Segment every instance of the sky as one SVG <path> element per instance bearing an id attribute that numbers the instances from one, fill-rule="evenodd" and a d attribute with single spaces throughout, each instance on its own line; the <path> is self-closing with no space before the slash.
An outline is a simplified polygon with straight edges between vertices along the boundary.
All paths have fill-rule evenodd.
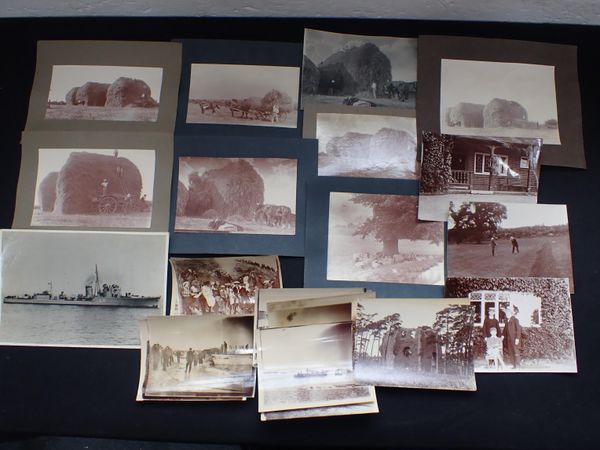
<path id="1" fill-rule="evenodd" d="M 380 36 L 367 36 L 335 33 L 309 29 L 305 29 L 304 44 L 304 53 L 317 66 L 329 56 L 345 48 L 352 46 L 358 46 L 368 42 L 376 44 L 383 53 L 391 60 L 392 81 L 417 81 L 417 39 Z"/>
<path id="2" fill-rule="evenodd" d="M 121 76 L 126 77 L 143 80 L 151 88 L 151 97 L 160 103 L 160 97 L 162 81 L 162 68 L 158 67 L 103 66 L 84 65 L 54 65 L 52 71 L 52 76 L 48 100 L 51 101 L 65 101 L 66 93 L 74 87 L 80 87 L 88 81 L 106 83 L 112 83 Z"/>
<path id="3" fill-rule="evenodd" d="M 461 60 L 442 59 L 441 68 L 441 80 L 440 115 L 444 115 L 447 108 L 455 106 L 460 102 L 467 102 L 481 104 L 486 104 L 494 98 L 497 98 L 519 102 L 527 111 L 529 121 L 542 123 L 549 119 L 558 119 L 554 73 L 554 66 L 514 63 Z"/>
<path id="4" fill-rule="evenodd" d="M 354 193 L 338 192 L 330 192 L 329 223 L 329 227 L 340 225 L 346 226 L 350 223 L 359 224 L 363 222 L 368 218 L 372 216 L 372 208 L 364 205 L 351 202 L 351 200 L 355 194 Z"/>
<path id="5" fill-rule="evenodd" d="M 230 158 L 208 157 L 179 157 L 179 180 L 188 188 L 188 178 L 191 173 L 198 172 L 200 175 L 208 170 L 222 167 L 229 162 L 241 159 L 244 159 L 250 163 L 263 179 L 265 189 L 264 196 L 264 204 L 283 205 L 290 207 L 292 213 L 295 213 L 296 205 L 297 165 L 297 160 L 293 159 L 275 158 Z"/>
<path id="6" fill-rule="evenodd" d="M 155 164 L 155 151 L 144 149 L 100 149 L 48 148 L 40 148 L 38 154 L 38 168 L 34 204 L 36 206 L 40 206 L 41 202 L 39 195 L 39 186 L 43 179 L 51 172 L 59 172 L 72 152 L 82 152 L 113 156 L 115 151 L 118 150 L 118 156 L 129 160 L 136 165 L 142 176 L 142 188 L 141 195 L 145 194 L 148 201 L 152 201 L 153 195 Z"/>
<path id="7" fill-rule="evenodd" d="M 460 303 L 460 299 L 426 299 L 422 298 L 412 299 L 407 298 L 391 299 L 376 299 L 362 302 L 366 314 L 378 313 L 378 315 L 374 317 L 374 321 L 380 320 L 391 314 L 399 313 L 401 317 L 403 327 L 410 328 L 415 328 L 419 326 L 432 326 L 436 319 L 436 313 L 444 309 L 450 305 Z M 470 304 L 467 300 L 466 305 Z"/>
<path id="8" fill-rule="evenodd" d="M 300 72 L 298 67 L 269 66 L 222 64 L 191 64 L 191 73 L 189 99 L 241 99 L 251 97 L 262 97 L 274 88 L 286 94 L 296 103 L 298 99 L 299 89 L 299 76 Z"/>

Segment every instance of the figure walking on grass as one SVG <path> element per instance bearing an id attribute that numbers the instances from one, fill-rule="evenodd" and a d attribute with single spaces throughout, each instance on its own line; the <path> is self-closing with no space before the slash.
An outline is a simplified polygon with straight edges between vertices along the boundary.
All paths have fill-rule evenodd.
<path id="1" fill-rule="evenodd" d="M 494 236 L 492 236 L 490 240 L 490 243 L 492 256 L 495 256 L 495 252 L 496 248 L 497 245 L 496 240 Z"/>
<path id="2" fill-rule="evenodd" d="M 512 253 L 519 253 L 519 247 L 518 242 L 514 236 L 511 236 L 510 239 L 512 246 Z"/>

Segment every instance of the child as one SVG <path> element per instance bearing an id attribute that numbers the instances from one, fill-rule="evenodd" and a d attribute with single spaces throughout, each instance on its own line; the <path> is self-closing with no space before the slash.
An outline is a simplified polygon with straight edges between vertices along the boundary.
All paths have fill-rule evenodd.
<path id="1" fill-rule="evenodd" d="M 486 347 L 486 359 L 488 368 L 495 366 L 496 370 L 500 370 L 500 367 L 504 368 L 504 363 L 502 355 L 502 343 L 503 337 L 497 337 L 497 329 L 493 327 L 489 329 L 490 337 L 485 337 Z"/>

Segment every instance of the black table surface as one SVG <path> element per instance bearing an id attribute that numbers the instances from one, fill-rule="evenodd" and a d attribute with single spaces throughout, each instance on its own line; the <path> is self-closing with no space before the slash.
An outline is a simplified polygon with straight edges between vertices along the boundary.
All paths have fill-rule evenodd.
<path id="1" fill-rule="evenodd" d="M 167 40 L 182 38 L 205 38 L 302 42 L 304 27 L 356 34 L 375 34 L 410 37 L 425 34 L 494 37 L 578 45 L 584 135 L 588 170 L 543 167 L 538 202 L 568 204 L 576 293 L 572 296 L 579 374 L 484 374 L 477 376 L 477 393 L 378 388 L 377 393 L 381 414 L 371 415 L 260 423 L 256 399 L 241 403 L 135 403 L 139 366 L 139 352 L 133 350 L 0 347 L 0 433 L 25 433 L 154 440 L 289 446 L 327 445 L 347 447 L 466 448 L 592 448 L 600 441 L 600 330 L 595 322 L 600 316 L 600 246 L 598 228 L 600 181 L 600 122 L 597 110 L 600 104 L 599 27 L 565 25 L 338 19 L 100 18 L 64 18 L 56 19 L 0 19 L 2 64 L 0 71 L 0 228 L 11 227 L 20 159 L 20 134 L 24 127 L 35 66 L 36 40 L 62 39 Z M 282 258 L 284 286 L 302 287 L 303 258 Z"/>

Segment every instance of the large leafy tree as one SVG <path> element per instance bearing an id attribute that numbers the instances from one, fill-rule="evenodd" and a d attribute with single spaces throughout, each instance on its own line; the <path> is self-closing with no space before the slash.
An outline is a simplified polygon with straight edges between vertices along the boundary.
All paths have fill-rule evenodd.
<path id="1" fill-rule="evenodd" d="M 396 195 L 366 194 L 357 194 L 350 201 L 372 208 L 372 216 L 368 218 L 359 226 L 353 235 L 360 235 L 363 239 L 368 235 L 372 235 L 384 245 L 382 251 L 385 256 L 390 256 L 399 253 L 398 239 L 429 240 L 438 244 L 443 238 L 443 224 L 435 222 L 418 222 L 417 217 L 417 201 L 416 197 Z"/>
<path id="2" fill-rule="evenodd" d="M 484 238 L 493 236 L 497 231 L 498 227 L 502 220 L 507 218 L 507 213 L 506 206 L 499 203 L 491 202 L 466 202 L 457 207 L 452 203 L 450 207 L 450 216 L 454 224 L 454 228 L 449 231 L 449 235 L 458 243 L 464 240 L 473 240 L 480 244 Z"/>
<path id="3" fill-rule="evenodd" d="M 447 192 L 449 186 L 452 180 L 452 173 L 451 169 L 452 157 L 452 152 L 454 148 L 454 137 L 449 135 L 439 134 L 431 132 L 424 132 L 422 138 L 423 142 L 422 147 L 422 152 L 423 150 L 420 186 L 421 192 L 426 193 L 432 193 Z"/>

